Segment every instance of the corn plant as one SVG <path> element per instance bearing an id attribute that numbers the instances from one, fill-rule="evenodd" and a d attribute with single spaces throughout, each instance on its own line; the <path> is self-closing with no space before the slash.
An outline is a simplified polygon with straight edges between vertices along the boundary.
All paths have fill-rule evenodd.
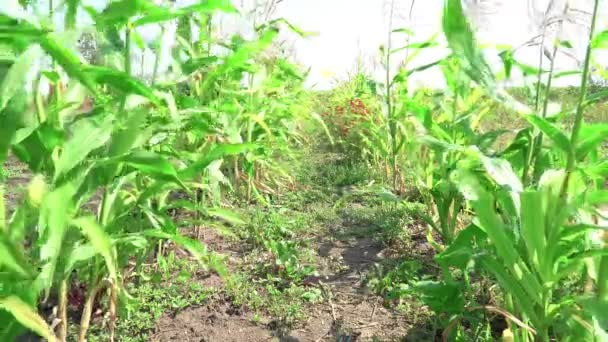
<path id="1" fill-rule="evenodd" d="M 503 292 L 503 308 L 498 309 L 510 323 L 504 334 L 516 341 L 589 340 L 606 338 L 606 327 L 601 312 L 606 308 L 605 287 L 605 264 L 606 244 L 602 237 L 602 229 L 594 224 L 590 217 L 596 214 L 598 206 L 606 203 L 606 192 L 598 186 L 605 181 L 606 174 L 600 170 L 602 163 L 596 158 L 599 148 L 608 135 L 604 124 L 584 124 L 584 113 L 592 47 L 597 41 L 593 34 L 597 12 L 598 1 L 596 1 L 588 49 L 582 76 L 579 99 L 570 136 L 541 115 L 523 113 L 524 118 L 550 140 L 552 148 L 565 156 L 551 164 L 537 164 L 538 183 L 524 184 L 529 179 L 525 171 L 522 177 L 507 160 L 488 156 L 476 147 L 461 148 L 464 157 L 451 177 L 475 213 L 472 225 L 458 235 L 464 238 L 438 257 L 445 265 L 465 268 L 469 261 L 475 261 L 496 280 Z M 444 30 L 451 48 L 466 64 L 465 69 L 470 77 L 501 101 L 508 99 L 495 85 L 481 54 L 474 45 L 474 39 L 463 13 L 460 1 L 447 1 L 444 17 Z M 566 283 L 573 282 L 578 285 L 567 291 L 562 290 Z M 457 315 L 452 320 L 457 321 L 462 318 Z"/>
<path id="2" fill-rule="evenodd" d="M 408 156 L 406 165 L 414 171 L 414 180 L 425 203 L 429 209 L 429 214 L 424 217 L 430 226 L 442 239 L 447 246 L 452 242 L 457 232 L 458 218 L 464 206 L 464 201 L 455 184 L 450 180 L 450 175 L 463 155 L 459 147 L 474 145 L 489 154 L 495 140 L 503 131 L 493 131 L 482 133 L 479 127 L 493 102 L 485 98 L 482 91 L 473 87 L 464 73 L 458 60 L 454 55 L 441 63 L 447 85 L 446 91 L 435 98 L 420 90 L 417 95 L 405 101 L 403 106 L 412 115 L 411 120 L 413 125 L 410 142 L 407 147 Z"/>
<path id="3" fill-rule="evenodd" d="M 2 40 L 16 55 L 3 78 L 0 96 L 0 164 L 4 163 L 10 151 L 34 174 L 22 203 L 7 218 L 4 196 L 0 197 L 0 238 L 2 245 L 0 299 L 2 327 L 0 331 L 3 340 L 14 340 L 26 328 L 51 341 L 66 339 L 68 329 L 67 310 L 69 293 L 86 284 L 78 341 L 86 339 L 93 307 L 105 292 L 108 305 L 110 338 L 114 340 L 113 331 L 119 303 L 129 299 L 123 288 L 125 266 L 142 261 L 161 240 L 171 240 L 187 249 L 199 260 L 223 273 L 218 257 L 196 241 L 183 237 L 168 211 L 178 207 L 238 221 L 224 210 L 169 201 L 171 193 L 177 191 L 192 194 L 192 189 L 209 190 L 213 176 L 218 177 L 217 165 L 225 157 L 252 150 L 261 140 L 253 137 L 253 122 L 272 132 L 253 112 L 247 123 L 249 139 L 223 139 L 231 121 L 241 119 L 243 112 L 226 110 L 259 100 L 264 92 L 245 92 L 226 100 L 218 90 L 229 92 L 228 81 L 235 85 L 254 57 L 272 41 L 277 31 L 274 27 L 263 29 L 260 40 L 239 43 L 224 56 L 214 56 L 208 46 L 182 44 L 188 59 L 178 61 L 195 90 L 188 99 L 175 92 L 182 81 L 169 79 L 152 87 L 132 76 L 132 51 L 142 47 L 137 27 L 187 18 L 207 26 L 212 10 L 234 11 L 233 6 L 223 2 L 204 2 L 178 9 L 159 6 L 147 1 L 115 1 L 100 12 L 85 8 L 96 24 L 97 32 L 122 52 L 122 65 L 89 65 L 62 44 L 53 28 L 22 17 L 0 16 L 0 33 Z M 274 110 L 273 137 L 283 137 L 288 128 L 284 126 L 285 115 L 300 95 L 285 82 L 285 78 L 302 79 L 288 63 L 278 63 L 284 67 L 272 71 L 265 87 L 286 93 L 283 106 Z M 54 91 L 46 98 L 40 90 L 40 82 L 34 82 L 32 91 L 28 91 L 27 70 L 33 61 L 46 55 L 52 59 L 51 70 L 43 70 L 35 79 L 47 78 Z M 55 332 L 37 312 L 38 301 L 58 297 L 58 326 Z M 79 1 L 66 2 L 68 28 L 74 28 Z M 253 111 L 267 104 L 262 102 L 248 110 Z M 51 1 L 50 14 L 56 9 Z"/>

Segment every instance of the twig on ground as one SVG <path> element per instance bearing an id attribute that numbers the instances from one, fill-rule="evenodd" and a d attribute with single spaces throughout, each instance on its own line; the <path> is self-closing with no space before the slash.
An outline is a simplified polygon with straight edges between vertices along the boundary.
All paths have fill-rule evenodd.
<path id="1" fill-rule="evenodd" d="M 320 342 L 322 339 L 330 334 L 330 330 L 329 330 L 317 339 L 316 338 L 315 342 Z"/>
<path id="2" fill-rule="evenodd" d="M 373 307 L 372 310 L 371 315 L 369 321 L 370 322 L 374 321 L 373 320 L 377 305 L 377 302 L 375 302 Z"/>
<path id="3" fill-rule="evenodd" d="M 323 290 L 327 293 L 328 302 L 330 306 L 333 322 L 336 322 L 337 320 L 334 303 L 333 304 L 332 296 L 333 298 L 332 292 L 328 285 L 327 285 L 321 281 L 320 280 L 319 284 Z"/>

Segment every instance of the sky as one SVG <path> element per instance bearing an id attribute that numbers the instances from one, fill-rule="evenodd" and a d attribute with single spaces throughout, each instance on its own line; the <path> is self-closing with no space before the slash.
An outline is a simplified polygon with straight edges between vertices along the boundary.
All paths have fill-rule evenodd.
<path id="1" fill-rule="evenodd" d="M 362 54 L 368 68 L 377 78 L 382 77 L 383 71 L 378 62 L 378 47 L 387 42 L 388 22 L 388 1 L 378 0 L 286 0 L 279 6 L 278 15 L 284 17 L 305 29 L 320 32 L 319 36 L 296 42 L 296 55 L 298 59 L 313 67 L 310 82 L 322 88 L 326 88 L 330 82 L 325 77 L 325 71 L 332 71 L 339 77 L 344 77 L 349 70 L 353 70 L 357 57 Z M 537 11 L 544 11 L 548 0 L 513 0 L 479 0 L 485 7 L 468 7 L 469 12 L 475 17 L 474 24 L 478 28 L 477 37 L 480 44 L 487 45 L 487 57 L 497 69 L 501 63 L 497 53 L 501 50 L 490 46 L 519 46 L 533 37 L 535 33 L 539 33 L 540 22 L 538 18 L 530 18 L 530 5 L 534 5 Z M 411 0 L 395 0 L 396 6 L 393 28 L 408 27 L 416 33 L 411 42 L 421 42 L 438 33 L 441 42 L 441 21 L 443 0 L 415 0 L 411 18 L 409 14 Z M 570 41 L 573 47 L 569 53 L 582 61 L 587 41 L 587 28 L 577 24 L 566 24 L 562 30 L 564 38 Z M 413 76 L 411 82 L 418 86 L 441 86 L 443 82 L 440 70 L 430 70 Z M 441 58 L 447 53 L 444 47 L 426 49 L 410 66 L 423 65 Z M 538 65 L 539 47 L 520 48 L 516 55 L 517 59 L 527 64 Z M 566 55 L 560 55 L 556 62 L 557 69 L 569 70 L 577 67 L 576 60 Z M 570 6 L 591 12 L 592 0 L 570 0 Z M 393 46 L 398 47 L 406 44 L 405 36 L 396 34 L 393 37 Z M 558 4 L 551 14 L 561 15 L 564 0 L 554 0 Z M 561 80 L 565 84 L 576 82 L 575 78 Z M 599 26 L 605 28 L 607 23 L 601 22 Z M 515 76 L 513 82 L 520 80 Z"/>
<path id="2" fill-rule="evenodd" d="M 379 47 L 387 42 L 389 1 L 383 0 L 282 0 L 273 17 L 282 17 L 306 31 L 315 32 L 315 36 L 297 39 L 292 35 L 284 34 L 283 38 L 293 45 L 293 59 L 312 69 L 307 85 L 320 89 L 331 88 L 336 78 L 343 79 L 354 70 L 358 61 L 362 61 L 366 70 L 378 79 L 384 75 L 379 56 Z M 486 46 L 486 55 L 496 69 L 500 68 L 499 50 L 491 46 L 519 46 L 538 33 L 542 15 L 535 17 L 528 14 L 545 10 L 548 0 L 464 0 L 469 3 L 476 2 L 483 6 L 468 6 L 467 10 L 478 30 L 477 35 L 480 43 Z M 412 0 L 396 0 L 392 28 L 409 28 L 415 33 L 410 42 L 422 42 L 437 33 L 441 46 L 425 50 L 409 65 L 413 67 L 429 63 L 444 57 L 447 52 L 441 33 L 441 20 L 443 0 L 415 0 L 411 18 L 409 12 Z M 577 67 L 575 59 L 581 60 L 587 41 L 587 28 L 578 24 L 567 24 L 563 29 L 563 35 L 573 46 L 570 52 L 571 57 L 562 54 L 557 61 L 557 68 L 565 71 Z M 218 16 L 218 29 L 225 37 L 237 31 L 247 36 L 252 34 L 250 16 Z M 411 85 L 436 87 L 443 85 L 440 70 L 432 69 L 412 76 Z M 537 66 L 539 51 L 537 47 L 519 48 L 516 58 L 525 63 Z M 159 26 L 150 26 L 139 31 L 146 41 L 153 41 L 160 32 Z M 569 0 L 571 7 L 591 11 L 592 0 Z M 245 13 L 259 0 L 234 0 L 233 3 Z M 393 48 L 407 45 L 407 37 L 402 34 L 393 34 Z M 168 27 L 162 46 L 170 47 L 174 40 L 174 27 Z M 102 10 L 108 0 L 81 0 L 87 4 Z M 145 56 L 145 72 L 150 73 L 154 57 L 149 50 Z M 0 10 L 6 10 L 10 3 L 17 0 L 0 0 Z M 553 14 L 559 16 L 564 0 L 554 0 L 558 5 Z M 602 29 L 607 27 L 608 16 L 603 15 L 598 26 Z M 162 64 L 165 69 L 168 65 L 169 48 L 166 48 Z M 178 6 L 189 4 L 196 0 L 177 0 Z M 394 60 L 393 73 L 401 59 L 398 55 Z M 57 22 L 62 22 L 62 13 L 57 13 Z M 45 9 L 46 0 L 41 0 L 40 8 Z M 136 53 L 135 59 L 138 64 L 141 56 Z M 87 20 L 83 12 L 79 20 Z M 608 1 L 602 1 L 605 8 Z"/>

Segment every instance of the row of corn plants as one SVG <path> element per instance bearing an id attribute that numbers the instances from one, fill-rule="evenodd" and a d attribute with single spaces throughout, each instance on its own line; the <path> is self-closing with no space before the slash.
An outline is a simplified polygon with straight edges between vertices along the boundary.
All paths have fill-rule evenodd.
<path id="1" fill-rule="evenodd" d="M 36 2 L 9 1 L 0 7 L 0 44 L 13 57 L 3 70 L 0 91 L 0 165 L 12 157 L 25 165 L 32 175 L 19 203 L 5 203 L 6 178 L 0 184 L 0 340 L 11 342 L 28 330 L 50 341 L 64 341 L 68 338 L 70 298 L 80 297 L 74 291 L 85 291 L 79 304 L 78 341 L 86 341 L 93 308 L 102 300 L 111 341 L 115 339 L 114 328 L 122 305 L 131 299 L 123 286 L 130 276 L 126 270 L 139 265 L 155 253 L 160 253 L 167 239 L 185 248 L 199 261 L 224 275 L 220 256 L 207 250 L 200 242 L 181 235 L 181 227 L 195 226 L 206 218 L 216 217 L 235 224 L 242 220 L 222 206 L 222 191 L 245 189 L 249 197 L 264 200 L 289 184 L 290 178 L 280 165 L 292 146 L 306 141 L 298 132 L 307 96 L 302 87 L 305 73 L 280 56 L 264 55 L 283 26 L 304 34 L 284 21 L 272 21 L 255 28 L 256 38 L 248 41 L 237 35 L 226 41 L 213 36 L 214 14 L 238 12 L 228 1 L 203 1 L 182 8 L 148 1 L 111 1 L 100 11 L 76 1 L 49 2 L 48 16 L 27 15 L 41 12 Z M 103 48 L 97 64 L 88 64 L 71 42 L 84 32 L 92 33 Z M 162 36 L 171 24 L 177 25 L 177 46 L 172 49 L 172 73 L 162 75 L 158 69 L 163 53 Z M 137 51 L 154 51 L 154 73 L 148 81 L 135 77 L 133 55 Z M 55 322 L 49 322 L 38 311 L 39 303 L 56 300 L 57 311 Z M 141 27 L 160 26 L 161 38 L 149 45 L 141 38 Z M 175 209 L 191 211 L 193 219 L 176 221 L 172 215 Z M 78 12 L 85 12 L 95 24 L 92 28 L 78 23 Z M 64 30 L 58 30 L 53 24 L 57 11 L 65 14 Z M 43 59 L 50 60 L 47 67 L 31 68 Z M 45 82 L 52 90 L 42 91 Z"/>
<path id="2" fill-rule="evenodd" d="M 394 76 L 387 71 L 386 81 L 376 87 L 385 91 L 372 93 L 366 85 L 357 89 L 368 89 L 366 104 L 384 103 L 384 109 L 365 115 L 371 119 L 364 124 L 344 114 L 340 118 L 359 128 L 360 140 L 349 140 L 359 148 L 371 151 L 364 159 L 376 167 L 386 168 L 387 180 L 396 192 L 403 186 L 417 189 L 420 199 L 429 209 L 422 215 L 429 228 L 428 238 L 437 251 L 435 259 L 442 271 L 439 280 L 419 282 L 416 289 L 427 304 L 440 315 L 444 327 L 443 340 L 474 340 L 481 336 L 479 329 L 470 324 L 491 315 L 501 316 L 508 326 L 501 333 L 506 341 L 600 341 L 608 338 L 606 316 L 608 309 L 608 244 L 606 229 L 597 223 L 607 218 L 601 208 L 608 204 L 608 192 L 605 188 L 608 166 L 602 145 L 608 140 L 608 125 L 604 122 L 586 123 L 585 111 L 606 96 L 603 90 L 588 96 L 587 91 L 594 51 L 605 46 L 606 34 L 594 32 L 599 1 L 595 1 L 584 64 L 581 70 L 556 73 L 554 63 L 536 68 L 517 61 L 512 50 L 501 52 L 505 69 L 498 73 L 492 70 L 478 46 L 460 0 L 447 0 L 444 5 L 443 32 L 451 52 L 445 58 L 414 68 L 407 67 L 421 49 L 439 45 L 435 38 L 421 43 L 408 43 L 404 48 L 382 48 L 384 67 L 389 71 L 391 54 L 406 49 L 410 51 L 400 69 Z M 552 80 L 574 74 L 582 77 L 574 108 L 551 105 Z M 538 77 L 530 87 L 534 100 L 531 105 L 517 101 L 499 83 L 515 70 Z M 408 79 L 415 72 L 438 67 L 442 71 L 446 86 L 440 90 L 408 90 Z M 475 287 L 481 279 L 490 280 L 494 297 L 490 303 L 477 300 Z M 520 120 L 524 126 L 515 131 L 500 122 L 488 122 L 499 108 L 513 116 L 497 120 Z M 569 46 L 568 42 L 554 41 L 553 61 L 559 49 Z M 407 170 L 406 183 L 400 186 L 403 170 Z M 332 122 L 339 127 L 345 124 L 334 118 Z M 393 32 L 411 34 L 410 30 L 401 29 Z M 353 134 L 348 126 L 342 133 Z M 350 85 L 362 84 L 355 79 Z M 357 111 L 345 110 L 352 115 Z"/>
<path id="3" fill-rule="evenodd" d="M 440 238 L 436 259 L 443 271 L 441 281 L 420 284 L 420 290 L 429 292 L 435 310 L 446 315 L 444 340 L 466 337 L 462 323 L 480 312 L 500 314 L 508 324 L 501 336 L 512 341 L 590 341 L 606 339 L 606 252 L 605 228 L 597 225 L 597 215 L 605 215 L 599 209 L 608 202 L 604 184 L 606 180 L 606 160 L 602 158 L 601 144 L 608 138 L 608 126 L 604 123 L 585 123 L 585 110 L 602 95 L 587 97 L 587 87 L 594 48 L 602 45 L 603 34 L 594 35 L 599 0 L 595 2 L 584 68 L 576 73 L 582 76 L 576 108 L 563 108 L 556 114 L 547 113 L 552 79 L 560 76 L 551 69 L 538 71 L 536 106 L 530 107 L 516 101 L 497 85 L 497 79 L 478 47 L 459 0 L 445 2 L 443 21 L 444 33 L 452 53 L 441 65 L 447 86 L 438 107 L 425 105 L 413 98 L 404 99 L 420 132 L 412 136 L 413 165 L 430 209 L 427 221 Z M 485 115 L 494 108 L 494 101 L 517 113 L 528 125 L 516 132 L 505 148 L 495 141 L 508 131 L 500 128 L 482 132 L 479 126 Z M 494 304 L 476 303 L 471 278 L 488 276 L 500 289 Z M 512 57 L 504 60 L 506 72 L 519 65 Z M 555 50 L 566 43 L 555 41 Z"/>

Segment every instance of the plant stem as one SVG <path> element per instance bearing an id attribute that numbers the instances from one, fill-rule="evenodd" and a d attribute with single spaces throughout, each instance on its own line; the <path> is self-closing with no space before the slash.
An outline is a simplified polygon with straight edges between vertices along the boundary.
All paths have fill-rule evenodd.
<path id="1" fill-rule="evenodd" d="M 59 318 L 61 321 L 60 326 L 59 324 L 58 340 L 62 342 L 65 342 L 67 338 L 68 324 L 67 308 L 68 304 L 68 300 L 67 298 L 68 294 L 69 282 L 68 283 L 69 277 L 62 280 L 60 287 L 59 297 L 58 312 Z"/>
<path id="2" fill-rule="evenodd" d="M 541 115 L 543 119 L 547 117 L 549 100 L 549 96 L 552 88 L 553 75 L 555 68 L 555 62 L 560 45 L 558 40 L 563 28 L 563 20 L 560 20 L 556 40 L 553 45 L 553 49 L 550 62 L 550 67 L 547 82 L 545 93 L 543 101 L 542 113 Z M 543 140 L 543 132 L 538 132 L 529 151 L 528 160 L 525 167 L 530 167 L 534 165 L 532 173 L 532 181 L 536 181 L 536 177 L 535 172 L 540 169 L 539 160 L 539 154 L 542 148 Z M 527 180 L 530 175 L 528 171 L 524 175 L 524 184 L 526 184 Z M 569 8 L 566 3 L 562 14 L 565 16 Z M 538 113 L 539 99 L 539 94 L 537 94 L 536 107 Z M 543 42 L 545 38 L 545 31 L 543 33 Z M 540 94 L 540 86 L 536 89 Z M 542 52 L 541 54 L 541 67 L 542 65 Z M 545 30 L 546 32 L 546 24 L 545 26 Z M 539 83 L 540 85 L 540 78 Z"/>
<path id="3" fill-rule="evenodd" d="M 4 181 L 1 181 L 0 184 L 0 232 L 6 232 L 8 229 L 6 222 L 6 216 L 5 199 L 4 194 L 5 190 L 5 186 Z"/>
<path id="4" fill-rule="evenodd" d="M 110 292 L 109 315 L 109 325 L 110 337 L 109 335 L 110 342 L 115 342 L 115 329 L 117 316 L 118 294 L 118 289 L 116 283 L 112 283 L 110 288 L 111 294 Z"/>
<path id="5" fill-rule="evenodd" d="M 392 83 L 390 78 L 391 74 L 390 70 L 391 66 L 392 32 L 393 21 L 395 2 L 394 0 L 391 1 L 389 16 L 389 23 L 387 39 L 387 46 L 385 52 L 385 67 L 386 97 L 387 115 L 390 135 L 391 143 L 391 161 L 393 184 L 393 189 L 396 189 L 397 175 L 396 169 L 397 169 L 396 155 L 397 151 L 396 130 L 393 113 L 392 96 Z"/>
<path id="6" fill-rule="evenodd" d="M 127 75 L 131 75 L 131 29 L 130 23 L 127 23 L 125 30 L 125 44 L 124 49 L 125 47 L 124 56 L 124 70 Z"/>
<path id="7" fill-rule="evenodd" d="M 97 283 L 90 291 L 84 306 L 81 318 L 80 329 L 79 331 L 78 342 L 86 342 L 86 338 L 87 334 L 90 324 L 91 317 L 95 299 L 100 291 L 106 287 L 111 286 L 110 282 L 106 280 L 102 280 L 97 282 Z"/>
<path id="8" fill-rule="evenodd" d="M 161 47 L 163 37 L 166 29 L 165 25 L 161 25 L 161 29 L 160 38 L 159 42 L 155 52 L 156 54 L 153 68 L 153 72 L 151 82 L 152 87 L 155 84 L 157 76 L 160 63 L 161 53 L 162 51 L 160 47 Z"/>
<path id="9" fill-rule="evenodd" d="M 575 119 L 570 140 L 570 152 L 568 155 L 568 159 L 566 169 L 566 174 L 561 188 L 560 197 L 566 202 L 567 191 L 572 173 L 574 172 L 576 165 L 576 147 L 584 118 L 584 110 L 589 76 L 592 51 L 592 44 L 597 18 L 599 4 L 599 0 L 594 0 L 594 7 L 589 35 L 589 41 L 587 46 L 579 96 Z"/>

